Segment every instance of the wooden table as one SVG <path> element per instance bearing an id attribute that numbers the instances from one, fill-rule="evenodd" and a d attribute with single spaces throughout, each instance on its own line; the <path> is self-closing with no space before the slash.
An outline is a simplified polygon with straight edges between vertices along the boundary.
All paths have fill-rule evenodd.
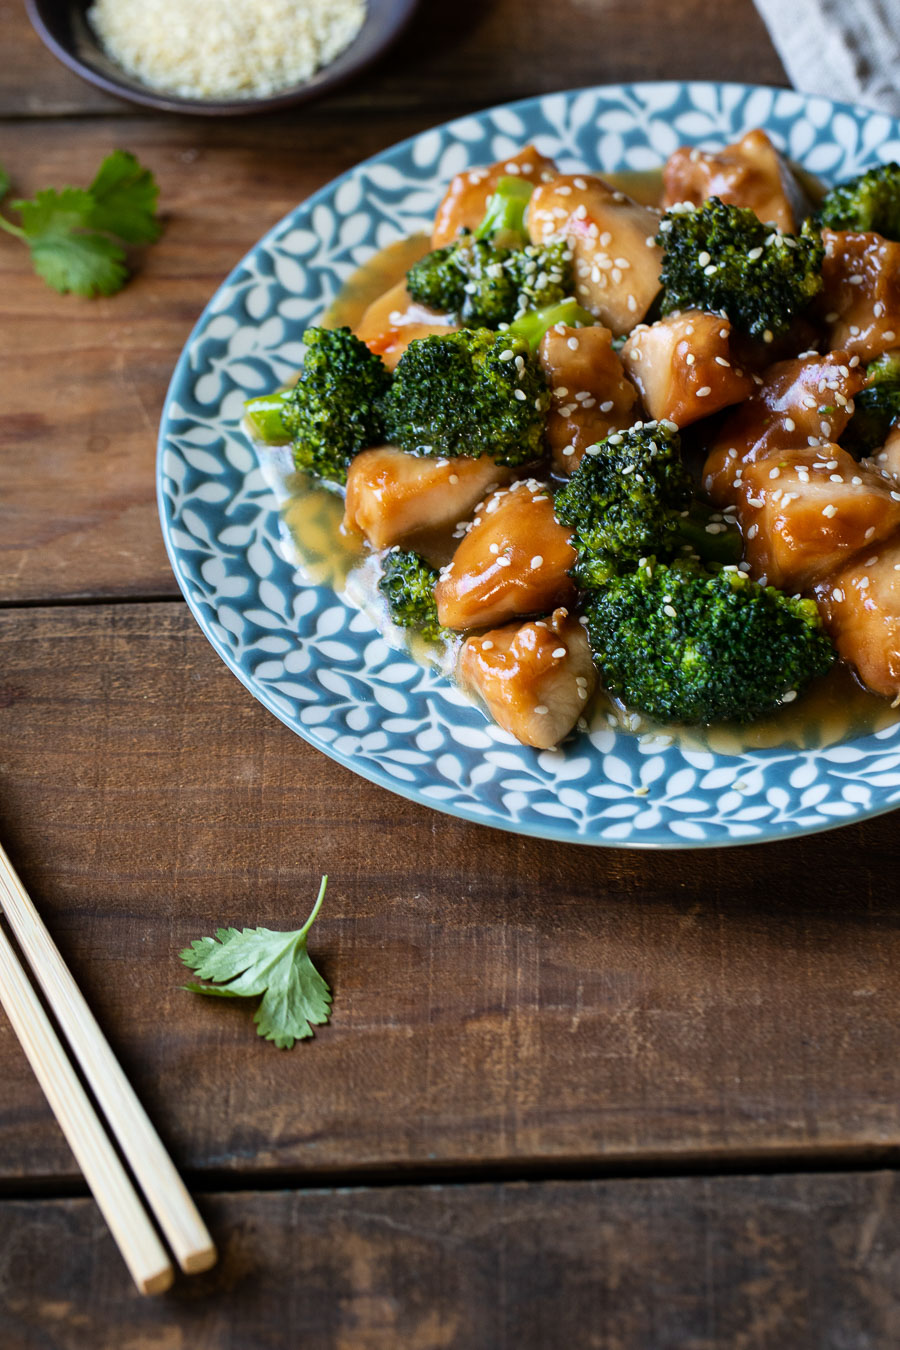
<path id="1" fill-rule="evenodd" d="M 427 1 L 397 49 L 348 91 L 279 119 L 212 122 L 149 115 L 104 97 L 66 72 L 36 41 L 16 0 L 0 0 L 0 156 L 20 193 L 88 178 L 113 146 L 133 149 L 159 176 L 167 232 L 121 295 L 92 303 L 56 296 L 35 278 L 15 241 L 0 239 L 0 588 L 0 833 L 144 1101 L 196 1193 L 223 1251 L 219 1268 L 152 1302 L 138 1299 L 7 1023 L 0 1018 L 0 1343 L 4 1350 L 233 1350 L 596 1347 L 603 1350 L 880 1350 L 900 1342 L 900 1220 L 893 1194 L 900 1132 L 897 1032 L 900 935 L 895 815 L 797 842 L 692 854 L 630 853 L 542 843 L 453 820 L 386 793 L 317 754 L 259 706 L 219 661 L 183 605 L 163 552 L 154 499 L 155 434 L 168 376 L 200 307 L 246 248 L 296 202 L 362 157 L 454 114 L 533 92 L 643 76 L 786 79 L 749 0 L 562 0 L 535 8 L 508 0 Z M 313 948 L 335 994 L 333 1023 L 288 1055 L 257 1041 L 247 1010 L 186 995 L 177 950 L 224 921 L 291 928 L 306 914 L 322 871 L 333 879 Z"/>

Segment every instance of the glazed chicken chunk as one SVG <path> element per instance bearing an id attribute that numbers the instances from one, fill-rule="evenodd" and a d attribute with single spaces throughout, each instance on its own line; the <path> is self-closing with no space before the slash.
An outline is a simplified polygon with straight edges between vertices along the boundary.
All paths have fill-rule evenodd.
<path id="1" fill-rule="evenodd" d="M 501 177 L 520 176 L 536 184 L 553 178 L 557 174 L 553 161 L 540 154 L 533 146 L 528 146 L 516 155 L 487 167 L 463 172 L 454 177 L 436 213 L 432 234 L 431 247 L 438 248 L 455 241 L 462 230 L 474 231 L 483 219 L 488 201 Z"/>
<path id="2" fill-rule="evenodd" d="M 755 129 L 735 143 L 713 152 L 706 152 L 696 148 L 682 147 L 671 155 L 663 171 L 665 208 L 683 201 L 698 205 L 713 195 L 728 204 L 751 209 L 765 223 L 772 223 L 785 232 L 795 232 L 809 208 L 799 184 L 765 132 Z"/>
<path id="3" fill-rule="evenodd" d="M 900 243 L 887 240 L 875 233 L 860 233 L 823 229 L 822 234 L 825 250 L 822 272 L 824 290 L 821 300 L 832 347 L 841 347 L 867 361 L 896 346 L 900 329 Z"/>
<path id="4" fill-rule="evenodd" d="M 487 499 L 449 563 L 443 570 L 435 590 L 439 622 L 445 627 L 458 630 L 489 627 L 519 616 L 544 613 L 559 605 L 573 602 L 576 589 L 568 574 L 577 557 L 570 541 L 570 531 L 557 522 L 545 485 L 533 480 L 518 480 L 508 489 L 500 489 Z"/>
<path id="5" fill-rule="evenodd" d="M 535 188 L 525 216 L 531 239 L 538 244 L 555 237 L 564 237 L 572 251 L 575 274 L 575 295 L 580 303 L 618 336 L 628 332 L 647 312 L 659 290 L 662 251 L 655 243 L 660 214 L 610 187 L 598 177 L 587 175 L 561 175 Z"/>
<path id="6" fill-rule="evenodd" d="M 727 506 L 737 498 L 734 469 L 769 455 L 774 450 L 838 440 L 853 413 L 853 399 L 863 386 L 865 377 L 858 358 L 837 350 L 824 356 L 812 353 L 769 366 L 751 396 L 724 423 L 711 442 L 704 470 L 704 488 L 716 506 Z"/>
<path id="7" fill-rule="evenodd" d="M 557 608 L 549 618 L 493 629 L 481 636 L 469 637 L 462 646 L 457 667 L 461 685 L 481 696 L 494 720 L 523 743 L 538 748 L 553 748 L 572 730 L 596 686 L 596 674 L 584 627 L 563 608 Z"/>
<path id="8" fill-rule="evenodd" d="M 890 697 L 900 695 L 900 537 L 895 533 L 890 540 L 869 552 L 865 551 L 814 589 L 823 619 L 841 657 L 851 663 L 866 686 L 878 693 Z"/>
<path id="9" fill-rule="evenodd" d="M 765 576 L 771 585 L 791 591 L 804 591 L 830 574 L 863 548 L 876 546 L 900 526 L 900 495 L 886 477 L 858 463 L 838 445 L 828 444 L 817 447 L 783 450 L 735 469 L 735 508 L 745 541 L 745 557 L 755 578 Z"/>
<path id="10" fill-rule="evenodd" d="M 601 325 L 576 330 L 560 323 L 547 331 L 538 347 L 541 365 L 551 391 L 551 405 L 545 429 L 545 440 L 551 452 L 554 471 L 568 475 L 576 468 L 588 447 L 603 440 L 611 431 L 628 427 L 633 422 L 637 393 L 631 382 L 626 378 L 621 360 L 613 348 L 611 330 Z"/>
<path id="11" fill-rule="evenodd" d="M 493 487 L 508 480 L 509 470 L 499 466 L 489 457 L 441 459 L 408 454 L 392 446 L 382 446 L 360 452 L 349 466 L 345 503 L 344 528 L 361 532 L 374 548 L 380 550 L 397 544 L 414 542 L 417 535 L 425 533 L 433 536 L 452 529 L 468 517 L 476 503 Z"/>
<path id="12" fill-rule="evenodd" d="M 640 325 L 634 330 L 622 349 L 622 359 L 626 370 L 640 393 L 645 410 L 653 420 L 670 420 L 682 427 L 745 399 L 754 388 L 752 379 L 740 366 L 731 351 L 731 323 L 720 315 L 696 310 L 683 310 L 648 326 Z"/>
<path id="13" fill-rule="evenodd" d="M 375 353 L 380 356 L 388 369 L 393 370 L 411 342 L 435 334 L 444 335 L 458 330 L 458 326 L 449 321 L 448 317 L 414 301 L 407 291 L 405 281 L 400 281 L 369 305 L 353 331 Z"/>

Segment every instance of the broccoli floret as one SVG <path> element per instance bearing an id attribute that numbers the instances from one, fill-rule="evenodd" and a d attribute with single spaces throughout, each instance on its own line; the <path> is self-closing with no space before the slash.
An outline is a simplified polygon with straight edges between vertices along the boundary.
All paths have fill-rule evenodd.
<path id="1" fill-rule="evenodd" d="M 786 332 L 793 320 L 822 288 L 821 268 L 824 251 L 819 234 L 805 221 L 799 236 L 784 234 L 759 220 L 750 209 L 730 206 L 713 196 L 698 208 L 670 211 L 662 220 L 657 241 L 665 251 L 660 279 L 664 289 L 662 313 L 693 307 L 726 313 L 733 325 L 753 337 L 769 340 Z"/>
<path id="2" fill-rule="evenodd" d="M 900 166 L 893 162 L 878 166 L 833 188 L 822 201 L 818 214 L 820 224 L 835 230 L 845 231 L 875 232 L 889 239 L 900 240 Z"/>
<path id="3" fill-rule="evenodd" d="M 438 640 L 445 632 L 438 620 L 434 589 L 438 579 L 438 572 L 415 552 L 393 549 L 386 556 L 383 563 L 383 574 L 378 583 L 379 591 L 385 596 L 393 622 L 401 627 L 417 629 L 429 640 Z"/>
<path id="4" fill-rule="evenodd" d="M 524 221 L 524 215 L 535 186 L 522 177 L 506 176 L 500 178 L 487 202 L 485 215 L 476 230 L 475 237 L 481 239 L 493 236 L 502 236 L 500 242 L 513 246 L 520 244 L 527 238 Z"/>
<path id="5" fill-rule="evenodd" d="M 454 314 L 463 325 L 495 328 L 531 308 L 558 302 L 571 293 L 573 281 L 571 264 L 564 241 L 554 241 L 547 245 L 529 245 L 517 250 L 497 246 L 494 242 L 467 235 L 458 242 L 433 251 L 413 265 L 407 273 L 407 288 L 413 299 L 432 308 Z"/>
<path id="6" fill-rule="evenodd" d="M 520 178 L 501 178 L 493 195 L 489 198 L 485 216 L 473 235 L 465 232 L 458 241 L 430 252 L 412 266 L 407 273 L 407 288 L 414 301 L 455 315 L 464 326 L 495 328 L 532 308 L 554 304 L 571 294 L 574 276 L 567 242 L 559 240 L 539 245 L 529 244 L 524 225 L 524 212 L 534 187 Z"/>
<path id="7" fill-rule="evenodd" d="M 678 562 L 668 566 L 650 558 L 634 572 L 613 578 L 592 596 L 587 611 L 589 641 L 608 688 L 627 708 L 643 712 L 658 720 L 697 724 L 728 720 L 749 721 L 776 707 L 786 694 L 829 670 L 835 650 L 823 631 L 815 602 L 787 596 L 771 587 L 764 588 L 736 569 L 711 573 L 695 562 Z"/>
<path id="8" fill-rule="evenodd" d="M 524 339 L 482 328 L 412 341 L 395 368 L 394 380 L 382 406 L 388 440 L 405 451 L 435 456 L 490 455 L 499 463 L 515 465 L 527 463 L 541 457 L 543 428 L 550 397 L 540 366 Z"/>
<path id="9" fill-rule="evenodd" d="M 384 439 L 379 401 L 390 384 L 391 376 L 381 359 L 346 327 L 331 330 L 313 326 L 304 335 L 307 352 L 301 375 L 285 401 L 282 417 L 284 426 L 292 441 L 294 459 L 296 466 L 338 483 L 346 483 L 348 466 L 355 453 Z"/>
<path id="10" fill-rule="evenodd" d="M 604 584 L 610 577 L 649 554 L 672 556 L 687 546 L 707 558 L 734 563 L 740 556 L 741 546 L 739 533 L 711 520 L 711 513 L 699 503 L 690 504 L 694 486 L 680 456 L 680 438 L 672 423 L 646 422 L 612 435 L 587 451 L 566 486 L 555 497 L 555 513 L 561 522 L 574 528 L 573 543 L 578 555 L 572 575 L 582 589 L 590 590 Z"/>
<path id="11" fill-rule="evenodd" d="M 900 417 L 900 352 L 889 352 L 878 358 L 867 366 L 867 384 L 854 398 L 854 413 L 841 439 L 842 445 L 852 454 L 858 457 L 868 455 L 883 446 L 893 423 Z"/>

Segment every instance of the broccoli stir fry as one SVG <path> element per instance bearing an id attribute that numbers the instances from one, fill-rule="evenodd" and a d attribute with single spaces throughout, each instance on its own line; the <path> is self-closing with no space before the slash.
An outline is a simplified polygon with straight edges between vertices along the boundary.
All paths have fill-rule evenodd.
<path id="1" fill-rule="evenodd" d="M 550 748 L 582 726 L 597 688 L 632 722 L 636 714 L 662 724 L 748 723 L 790 703 L 841 659 L 875 694 L 900 696 L 900 165 L 879 165 L 828 191 L 817 208 L 764 131 L 716 151 L 676 150 L 665 167 L 659 207 L 645 205 L 592 174 L 565 174 L 532 147 L 494 166 L 457 175 L 437 210 L 430 249 L 351 327 L 307 329 L 304 365 L 293 387 L 247 401 L 245 425 L 256 443 L 289 446 L 296 467 L 345 494 L 344 531 L 370 546 L 385 620 L 438 646 L 455 665 L 456 680 L 523 744 Z"/>

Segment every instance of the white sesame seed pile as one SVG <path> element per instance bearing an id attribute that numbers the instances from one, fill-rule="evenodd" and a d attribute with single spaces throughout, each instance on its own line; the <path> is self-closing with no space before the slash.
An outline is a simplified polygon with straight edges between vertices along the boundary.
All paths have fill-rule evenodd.
<path id="1" fill-rule="evenodd" d="M 131 75 L 150 88 L 188 98 L 222 100 L 261 97 L 303 83 L 343 52 L 358 34 L 366 17 L 367 0 L 151 0 L 95 0 L 86 17 L 109 57 Z"/>

